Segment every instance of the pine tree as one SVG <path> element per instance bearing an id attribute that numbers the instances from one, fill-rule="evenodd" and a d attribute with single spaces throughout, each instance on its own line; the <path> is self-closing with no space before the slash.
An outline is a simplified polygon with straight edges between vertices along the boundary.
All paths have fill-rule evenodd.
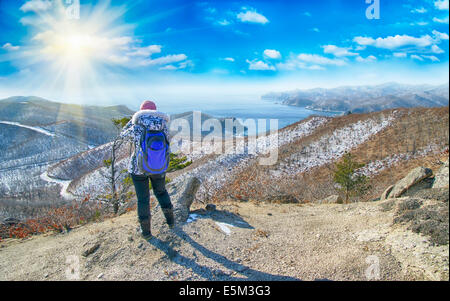
<path id="1" fill-rule="evenodd" d="M 365 164 L 359 163 L 355 161 L 353 156 L 349 153 L 346 153 L 341 161 L 335 164 L 334 177 L 334 182 L 338 184 L 339 188 L 337 189 L 345 195 L 345 202 L 348 203 L 349 198 L 352 196 L 361 195 L 365 193 L 370 187 L 368 184 L 368 178 L 364 175 L 357 173 L 357 170 L 365 166 Z"/>

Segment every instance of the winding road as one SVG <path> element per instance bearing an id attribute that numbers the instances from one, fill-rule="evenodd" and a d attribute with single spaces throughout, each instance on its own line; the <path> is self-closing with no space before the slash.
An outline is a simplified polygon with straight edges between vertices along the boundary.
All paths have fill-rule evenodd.
<path id="1" fill-rule="evenodd" d="M 55 183 L 62 186 L 61 189 L 60 193 L 61 197 L 62 197 L 67 200 L 68 199 L 73 199 L 74 197 L 72 194 L 67 191 L 69 184 L 70 186 L 71 180 L 61 180 L 49 177 L 48 173 L 46 170 L 44 173 L 40 175 L 40 178 L 45 181 L 52 183 Z"/>

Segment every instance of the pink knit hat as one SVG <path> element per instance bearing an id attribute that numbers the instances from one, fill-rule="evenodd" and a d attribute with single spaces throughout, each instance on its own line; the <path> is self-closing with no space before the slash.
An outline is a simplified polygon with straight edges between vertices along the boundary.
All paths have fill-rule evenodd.
<path id="1" fill-rule="evenodd" d="M 156 110 L 156 104 L 154 102 L 147 100 L 143 102 L 140 107 L 140 110 Z"/>

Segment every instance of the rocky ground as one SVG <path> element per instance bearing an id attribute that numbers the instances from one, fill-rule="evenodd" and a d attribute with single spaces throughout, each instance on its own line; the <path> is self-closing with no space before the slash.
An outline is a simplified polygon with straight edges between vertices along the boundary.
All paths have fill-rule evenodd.
<path id="1" fill-rule="evenodd" d="M 448 280 L 448 245 L 435 245 L 430 237 L 407 229 L 409 224 L 394 221 L 405 212 L 405 203 L 410 197 L 372 202 L 346 204 L 288 204 L 224 203 L 209 211 L 198 204 L 193 204 L 188 220 L 172 231 L 165 226 L 159 207 L 153 210 L 153 238 L 148 241 L 141 239 L 137 231 L 136 212 L 131 212 L 106 221 L 77 228 L 65 234 L 52 234 L 37 236 L 25 241 L 5 241 L 0 249 L 0 280 L 63 280 L 70 279 L 95 280 L 324 280 Z M 440 201 L 421 199 L 424 204 L 432 205 Z"/>

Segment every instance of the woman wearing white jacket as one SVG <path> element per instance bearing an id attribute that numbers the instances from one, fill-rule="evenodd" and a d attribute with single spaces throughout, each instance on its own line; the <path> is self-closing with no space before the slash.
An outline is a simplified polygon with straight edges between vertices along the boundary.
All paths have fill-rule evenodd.
<path id="1" fill-rule="evenodd" d="M 140 111 L 136 112 L 121 132 L 120 136 L 125 139 L 129 139 L 134 145 L 134 151 L 130 159 L 128 169 L 134 184 L 137 197 L 137 212 L 142 236 L 147 239 L 151 237 L 151 218 L 149 202 L 150 198 L 149 187 L 149 181 L 151 182 L 154 193 L 161 207 L 169 227 L 174 228 L 174 223 L 173 206 L 172 206 L 169 195 L 165 187 L 165 172 L 154 174 L 148 172 L 142 165 L 140 155 L 142 155 L 142 141 L 146 131 L 151 131 L 163 133 L 168 146 L 170 140 L 168 126 L 170 120 L 168 115 L 157 111 L 155 103 L 147 100 L 142 103 L 140 107 Z"/>

